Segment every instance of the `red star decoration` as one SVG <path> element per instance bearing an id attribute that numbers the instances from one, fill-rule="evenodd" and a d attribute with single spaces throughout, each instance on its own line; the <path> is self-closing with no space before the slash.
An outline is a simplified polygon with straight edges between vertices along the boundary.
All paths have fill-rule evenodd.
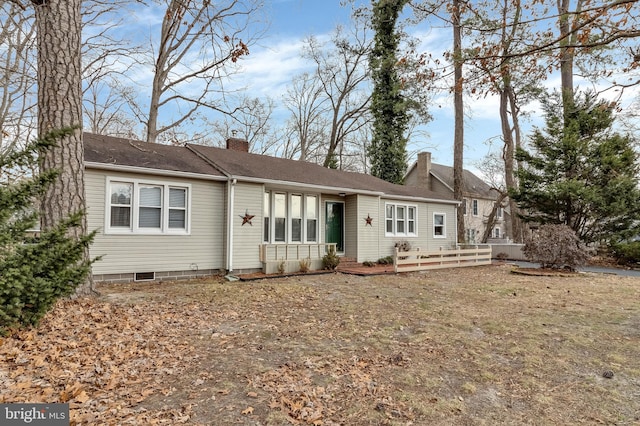
<path id="1" fill-rule="evenodd" d="M 365 226 L 367 225 L 372 226 L 373 218 L 372 219 L 368 213 L 367 219 L 366 217 L 365 219 L 366 223 Z"/>
<path id="2" fill-rule="evenodd" d="M 250 221 L 256 216 L 254 215 L 250 215 L 247 210 L 244 216 L 239 216 L 241 217 L 243 221 L 241 226 L 243 226 L 247 223 L 252 226 L 252 222 Z"/>

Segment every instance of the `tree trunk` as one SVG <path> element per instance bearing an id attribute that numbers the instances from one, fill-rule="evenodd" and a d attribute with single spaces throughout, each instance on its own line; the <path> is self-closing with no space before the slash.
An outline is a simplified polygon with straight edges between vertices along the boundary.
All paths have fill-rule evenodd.
<path id="1" fill-rule="evenodd" d="M 38 51 L 38 134 L 43 135 L 54 129 L 77 126 L 76 130 L 72 134 L 61 139 L 56 147 L 46 152 L 40 160 L 40 169 L 45 170 L 57 169 L 61 174 L 41 198 L 41 221 L 42 229 L 50 229 L 72 214 L 85 209 L 84 170 L 83 159 L 82 118 L 81 63 L 80 57 L 81 39 L 81 0 L 49 0 L 45 2 L 34 1 L 36 16 Z M 93 292 L 93 281 L 90 273 L 86 282 L 77 289 L 77 294 L 89 294 Z M 87 233 L 86 215 L 84 216 L 81 227 L 72 229 L 73 237 L 77 238 Z M 85 252 L 85 258 L 89 259 L 88 247 Z"/>
<path id="2" fill-rule="evenodd" d="M 454 105 L 455 115 L 454 138 L 454 198 L 459 201 L 463 200 L 464 185 L 463 168 L 464 134 L 463 83 L 462 69 L 463 65 L 462 52 L 461 29 L 460 21 L 461 17 L 461 9 L 462 5 L 460 0 L 454 0 L 452 16 L 453 26 L 454 52 Z M 464 242 L 465 232 L 464 214 L 461 208 L 457 208 L 457 241 L 460 243 Z"/>
<path id="3" fill-rule="evenodd" d="M 577 40 L 577 35 L 575 31 L 572 34 L 572 22 L 577 22 L 582 6 L 582 0 L 578 0 L 575 15 L 569 13 L 570 0 L 558 0 L 557 6 L 559 19 L 558 23 L 560 35 L 560 68 L 563 106 L 566 108 L 569 103 L 573 101 L 574 90 L 573 77 L 573 66 L 575 54 L 575 48 L 570 46 L 575 44 Z"/>

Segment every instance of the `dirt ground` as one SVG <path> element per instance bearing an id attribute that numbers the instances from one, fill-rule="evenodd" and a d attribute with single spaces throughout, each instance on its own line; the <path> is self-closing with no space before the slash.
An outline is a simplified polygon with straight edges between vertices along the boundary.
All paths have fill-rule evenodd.
<path id="1" fill-rule="evenodd" d="M 60 302 L 37 329 L 14 334 L 0 342 L 0 402 L 70 402 L 72 424 L 307 425 L 353 425 L 640 424 L 640 279 L 597 274 L 552 277 L 511 274 L 511 266 L 501 265 L 398 275 L 358 276 L 337 273 L 231 283 L 218 278 L 186 282 L 100 286 L 101 297 Z"/>

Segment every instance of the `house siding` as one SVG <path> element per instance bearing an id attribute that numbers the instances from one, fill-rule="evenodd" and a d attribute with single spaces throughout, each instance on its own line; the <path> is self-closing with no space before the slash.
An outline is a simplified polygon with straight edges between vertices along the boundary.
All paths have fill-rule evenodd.
<path id="1" fill-rule="evenodd" d="M 449 248 L 455 246 L 456 242 L 455 205 L 404 201 L 387 198 L 380 199 L 378 235 L 380 242 L 380 257 L 390 256 L 394 254 L 396 243 L 407 241 L 411 245 L 412 249 L 420 248 L 422 250 L 436 250 L 440 248 Z M 396 204 L 412 205 L 417 207 L 417 236 L 387 236 L 385 230 L 385 207 L 387 203 Z M 445 238 L 434 238 L 433 231 L 433 213 L 441 213 L 445 214 Z"/>
<path id="2" fill-rule="evenodd" d="M 380 236 L 378 229 L 384 225 L 384 217 L 381 218 L 379 214 L 379 207 L 380 201 L 378 197 L 359 195 L 357 199 L 358 213 L 358 220 L 356 226 L 358 233 L 358 245 L 357 262 L 371 261 L 375 262 L 381 257 L 379 252 Z M 371 225 L 367 225 L 366 218 L 372 217 Z"/>
<path id="3" fill-rule="evenodd" d="M 358 253 L 358 195 L 351 195 L 346 197 L 345 198 L 345 231 L 344 235 L 345 243 L 345 257 L 357 259 Z"/>
<path id="4" fill-rule="evenodd" d="M 465 196 L 467 204 L 467 210 L 464 216 L 465 226 L 465 230 L 475 230 L 476 232 L 475 238 L 468 239 L 468 234 L 464 236 L 467 243 L 480 243 L 486 228 L 488 218 L 493 208 L 496 201 L 492 199 L 474 197 L 471 193 Z M 496 220 L 489 238 L 492 238 L 493 231 L 496 227 L 500 228 L 500 234 L 503 239 L 506 234 L 506 223 L 503 211 L 503 217 Z M 474 217 L 472 209 L 472 200 L 478 200 L 478 215 Z"/>
<path id="5" fill-rule="evenodd" d="M 234 190 L 235 196 L 233 210 L 232 225 L 233 247 L 232 251 L 233 261 L 231 266 L 234 272 L 241 271 L 248 271 L 257 270 L 262 268 L 262 264 L 259 259 L 259 247 L 262 242 L 263 218 L 264 186 L 261 184 L 245 183 L 238 182 L 235 186 Z M 247 223 L 242 225 L 245 214 L 253 215 L 251 224 Z"/>
<path id="6" fill-rule="evenodd" d="M 224 208 L 224 187 L 221 183 L 173 177 L 169 178 L 139 174 L 125 173 L 87 169 L 85 174 L 88 211 L 88 226 L 90 230 L 99 230 L 89 251 L 92 257 L 104 256 L 93 265 L 93 273 L 98 279 L 111 280 L 114 276 L 125 281 L 137 272 L 156 272 L 157 277 L 175 277 L 200 275 L 204 271 L 210 272 L 217 271 L 224 267 L 223 255 L 224 251 L 222 236 L 224 232 L 224 217 L 221 213 Z M 166 183 L 190 185 L 191 210 L 190 214 L 191 224 L 189 235 L 104 234 L 105 216 L 106 186 L 108 177 L 125 181 L 137 179 L 155 183 Z"/>
<path id="7" fill-rule="evenodd" d="M 457 243 L 456 232 L 457 232 L 456 217 L 456 208 L 454 205 L 436 204 L 428 204 L 426 211 L 426 218 L 423 218 L 424 214 L 420 212 L 421 220 L 421 224 L 426 222 L 426 226 L 419 225 L 421 235 L 427 235 L 427 247 L 420 247 L 426 250 L 450 249 L 455 247 Z M 440 213 L 445 214 L 445 238 L 434 238 L 434 213 Z"/>

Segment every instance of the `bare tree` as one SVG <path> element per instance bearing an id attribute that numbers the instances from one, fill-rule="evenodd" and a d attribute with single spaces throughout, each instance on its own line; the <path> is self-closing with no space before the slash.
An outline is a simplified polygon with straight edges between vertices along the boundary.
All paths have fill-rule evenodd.
<path id="1" fill-rule="evenodd" d="M 226 140 L 229 136 L 244 138 L 249 144 L 250 152 L 264 153 L 275 143 L 275 139 L 271 126 L 271 118 L 275 106 L 274 101 L 270 98 L 261 99 L 242 96 L 239 101 L 239 105 L 236 109 L 236 113 L 232 116 L 225 116 L 223 120 L 215 122 L 213 126 L 219 142 Z"/>
<path id="2" fill-rule="evenodd" d="M 463 68 L 464 60 L 462 52 L 462 26 L 461 19 L 464 6 L 462 0 L 454 0 L 451 7 L 453 35 L 454 91 L 454 110 L 455 114 L 454 135 L 454 163 L 453 167 L 454 175 L 454 198 L 459 201 L 463 201 L 464 185 L 464 164 L 463 160 L 464 146 L 464 123 L 463 80 Z M 458 242 L 464 242 L 464 233 L 465 229 L 464 218 L 464 214 L 461 208 L 457 208 L 457 238 Z"/>
<path id="3" fill-rule="evenodd" d="M 152 47 L 155 57 L 153 63 L 153 79 L 149 105 L 146 114 L 140 105 L 136 106 L 139 119 L 146 125 L 147 131 L 146 141 L 155 142 L 162 133 L 180 125 L 191 118 L 201 107 L 224 113 L 228 113 L 221 99 L 224 95 L 223 81 L 235 70 L 236 62 L 243 56 L 249 54 L 249 47 L 256 36 L 248 31 L 255 28 L 259 6 L 258 0 L 227 0 L 220 2 L 193 0 L 156 0 L 166 6 L 158 41 Z M 168 108 L 180 112 L 161 121 L 160 110 Z"/>
<path id="4" fill-rule="evenodd" d="M 317 151 L 325 142 L 327 135 L 325 130 L 328 126 L 326 119 L 328 108 L 326 100 L 323 96 L 323 89 L 317 74 L 304 73 L 295 77 L 283 98 L 283 102 L 290 114 L 287 124 L 291 134 L 298 142 L 295 151 L 299 153 L 299 160 L 306 161 L 310 159 L 311 153 Z"/>
<path id="5" fill-rule="evenodd" d="M 345 151 L 342 145 L 358 132 L 359 128 L 370 123 L 369 114 L 369 108 L 371 96 L 368 86 L 370 79 L 370 72 L 367 65 L 373 42 L 369 35 L 364 20 L 355 18 L 354 25 L 350 32 L 346 32 L 342 27 L 338 27 L 333 35 L 329 48 L 314 37 L 307 38 L 304 55 L 315 64 L 315 74 L 327 113 L 329 124 L 328 144 L 326 148 L 326 154 L 323 164 L 326 168 L 336 160 L 336 154 L 340 151 Z"/>
<path id="6" fill-rule="evenodd" d="M 0 58 L 0 154 L 5 154 L 32 138 L 32 132 L 35 128 L 36 115 L 35 104 L 36 91 L 35 46 L 36 41 L 35 28 L 32 24 L 33 20 L 33 10 L 24 8 L 14 2 L 0 2 Z"/>
<path id="7" fill-rule="evenodd" d="M 92 133 L 125 137 L 136 137 L 134 130 L 137 125 L 126 109 L 127 104 L 122 91 L 124 88 L 113 87 L 116 83 L 108 80 L 103 82 L 99 81 L 95 81 L 85 89 L 83 106 L 84 114 L 84 130 Z"/>
<path id="8" fill-rule="evenodd" d="M 126 24 L 123 12 L 131 8 L 139 0 L 93 0 L 82 2 L 82 66 L 85 126 L 85 130 L 95 133 L 122 136 L 133 136 L 137 125 L 134 116 L 128 108 L 127 101 L 133 95 L 132 89 L 124 84 L 128 79 L 128 73 L 135 62 L 134 58 L 138 57 L 143 53 L 141 47 L 124 38 L 122 29 Z"/>

